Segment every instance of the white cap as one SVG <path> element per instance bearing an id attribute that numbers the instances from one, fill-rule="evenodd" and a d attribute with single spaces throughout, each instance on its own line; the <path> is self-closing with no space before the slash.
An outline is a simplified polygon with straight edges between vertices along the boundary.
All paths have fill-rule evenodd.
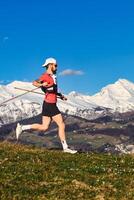
<path id="1" fill-rule="evenodd" d="M 48 58 L 44 61 L 46 62 L 42 65 L 44 67 L 48 65 L 49 64 L 56 64 L 56 59 L 52 58 Z"/>

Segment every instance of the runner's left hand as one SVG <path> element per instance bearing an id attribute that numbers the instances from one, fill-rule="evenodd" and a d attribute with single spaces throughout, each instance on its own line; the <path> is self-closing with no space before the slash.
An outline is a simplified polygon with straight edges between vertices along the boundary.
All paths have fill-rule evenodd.
<path id="1" fill-rule="evenodd" d="M 68 99 L 63 95 L 62 94 L 61 98 L 64 102 L 65 101 Z"/>

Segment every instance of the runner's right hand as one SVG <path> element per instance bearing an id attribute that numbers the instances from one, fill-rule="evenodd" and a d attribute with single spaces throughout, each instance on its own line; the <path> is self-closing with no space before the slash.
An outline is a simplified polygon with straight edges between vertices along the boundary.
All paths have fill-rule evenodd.
<path id="1" fill-rule="evenodd" d="M 45 82 L 40 85 L 44 87 L 45 87 L 49 84 L 46 82 Z"/>

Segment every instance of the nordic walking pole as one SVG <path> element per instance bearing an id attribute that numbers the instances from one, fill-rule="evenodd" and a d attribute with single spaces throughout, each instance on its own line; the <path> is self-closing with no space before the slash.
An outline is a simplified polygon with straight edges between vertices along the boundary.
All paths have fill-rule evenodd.
<path id="1" fill-rule="evenodd" d="M 40 92 L 30 91 L 30 90 L 17 87 L 15 87 L 13 88 L 19 90 L 23 91 L 32 92 L 32 93 L 44 95 L 45 94 Z"/>
<path id="2" fill-rule="evenodd" d="M 24 93 L 11 98 L 7 100 L 6 100 L 0 104 L 0 107 L 4 104 L 10 101 L 20 97 L 26 94 L 34 91 L 40 88 L 41 87 L 36 87 L 38 88 L 35 88 L 31 90 L 27 91 Z"/>
<path id="3" fill-rule="evenodd" d="M 25 89 L 17 87 L 14 87 L 14 89 L 25 91 L 30 92 L 37 94 L 44 95 L 44 93 L 32 91 Z M 61 99 L 60 95 L 59 97 L 58 95 L 57 98 Z"/>

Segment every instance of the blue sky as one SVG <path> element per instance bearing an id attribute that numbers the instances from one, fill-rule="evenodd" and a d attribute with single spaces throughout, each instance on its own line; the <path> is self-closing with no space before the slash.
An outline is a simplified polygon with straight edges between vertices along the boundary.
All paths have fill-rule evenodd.
<path id="1" fill-rule="evenodd" d="M 7 83 L 15 80 L 28 81 L 32 81 L 39 77 L 43 72 L 43 68 L 41 67 L 46 57 L 53 57 L 57 59 L 58 63 L 58 79 L 59 87 L 63 93 L 67 93 L 74 90 L 81 93 L 89 94 L 93 94 L 97 92 L 103 87 L 118 80 L 120 78 L 124 78 L 134 82 L 134 2 L 129 0 L 100 0 L 35 0 L 31 1 L 5 0 L 0 0 L 0 67 L 1 71 L 0 76 L 0 83 L 7 84 Z"/>

